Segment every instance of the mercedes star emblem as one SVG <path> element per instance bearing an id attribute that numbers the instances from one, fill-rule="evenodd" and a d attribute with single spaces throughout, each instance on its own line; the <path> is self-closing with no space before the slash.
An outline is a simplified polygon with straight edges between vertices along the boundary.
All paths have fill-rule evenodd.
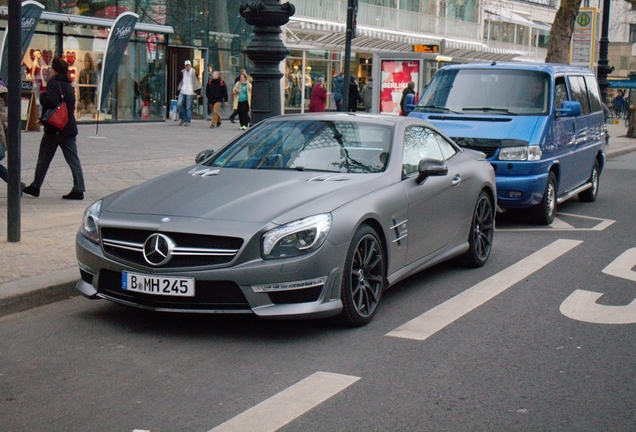
<path id="1" fill-rule="evenodd" d="M 175 244 L 173 240 L 163 234 L 155 233 L 148 237 L 144 244 L 143 251 L 144 258 L 150 265 L 157 266 L 163 265 L 169 262 L 172 257 L 172 254 Z"/>

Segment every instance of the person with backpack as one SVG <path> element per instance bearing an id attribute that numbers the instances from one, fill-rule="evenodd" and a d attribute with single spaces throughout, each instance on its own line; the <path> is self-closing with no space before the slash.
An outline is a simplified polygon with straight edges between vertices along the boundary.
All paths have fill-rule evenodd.
<path id="1" fill-rule="evenodd" d="M 412 110 L 415 105 L 415 82 L 408 82 L 407 87 L 403 90 L 402 97 L 400 104 L 400 109 L 401 107 L 400 115 L 404 116 L 408 116 L 408 115 Z M 407 95 L 409 100 L 408 107 L 407 104 Z"/>

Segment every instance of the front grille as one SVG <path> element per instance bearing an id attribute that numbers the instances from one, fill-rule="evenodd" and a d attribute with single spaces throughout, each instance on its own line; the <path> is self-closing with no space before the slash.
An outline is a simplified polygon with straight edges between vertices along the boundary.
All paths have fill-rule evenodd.
<path id="1" fill-rule="evenodd" d="M 240 288 L 236 283 L 229 281 L 195 281 L 195 297 L 180 297 L 162 296 L 133 292 L 122 289 L 122 273 L 104 269 L 100 271 L 98 285 L 98 292 L 111 297 L 148 307 L 182 309 L 187 310 L 249 310 L 250 308 L 246 299 Z"/>
<path id="2" fill-rule="evenodd" d="M 243 239 L 239 238 L 185 233 L 161 232 L 173 240 L 176 245 L 172 258 L 169 262 L 159 267 L 162 268 L 174 268 L 197 267 L 226 264 L 232 261 L 243 244 Z M 157 232 L 149 230 L 114 228 L 105 227 L 101 229 L 102 244 L 105 254 L 121 261 L 138 265 L 149 266 L 143 255 L 144 244 L 149 236 Z"/>

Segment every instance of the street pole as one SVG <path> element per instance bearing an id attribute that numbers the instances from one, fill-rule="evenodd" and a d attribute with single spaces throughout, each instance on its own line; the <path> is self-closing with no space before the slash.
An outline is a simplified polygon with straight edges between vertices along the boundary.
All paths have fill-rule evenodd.
<path id="1" fill-rule="evenodd" d="M 601 37 L 599 43 L 599 58 L 597 72 L 597 79 L 601 93 L 601 98 L 603 103 L 607 103 L 607 89 L 609 86 L 609 82 L 607 78 L 608 74 L 613 73 L 614 67 L 609 67 L 608 54 L 608 47 L 609 41 L 608 34 L 610 15 L 610 0 L 603 0 L 602 22 L 601 31 Z"/>
<path id="2" fill-rule="evenodd" d="M 21 229 L 20 219 L 21 177 L 21 137 L 20 133 L 21 127 L 21 78 L 20 69 L 21 49 L 21 20 L 22 6 L 20 0 L 9 0 L 8 7 L 8 17 L 7 32 L 8 42 L 7 46 L 8 52 L 8 62 L 7 77 L 3 77 L 10 83 L 8 90 L 8 126 L 7 133 L 8 155 L 7 226 L 7 242 L 19 242 Z"/>
<path id="3" fill-rule="evenodd" d="M 355 12 L 357 0 L 348 0 L 346 29 L 345 50 L 344 79 L 342 92 L 343 90 L 343 111 L 348 112 L 349 100 L 350 67 L 351 67 L 350 61 L 352 40 L 354 36 L 355 29 L 354 25 L 355 19 Z"/>

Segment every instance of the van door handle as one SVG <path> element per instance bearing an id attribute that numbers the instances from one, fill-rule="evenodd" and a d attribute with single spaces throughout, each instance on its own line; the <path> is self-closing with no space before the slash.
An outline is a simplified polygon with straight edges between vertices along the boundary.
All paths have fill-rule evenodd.
<path id="1" fill-rule="evenodd" d="M 461 182 L 461 177 L 458 173 L 453 179 L 452 181 L 452 185 L 454 186 L 458 186 Z"/>

